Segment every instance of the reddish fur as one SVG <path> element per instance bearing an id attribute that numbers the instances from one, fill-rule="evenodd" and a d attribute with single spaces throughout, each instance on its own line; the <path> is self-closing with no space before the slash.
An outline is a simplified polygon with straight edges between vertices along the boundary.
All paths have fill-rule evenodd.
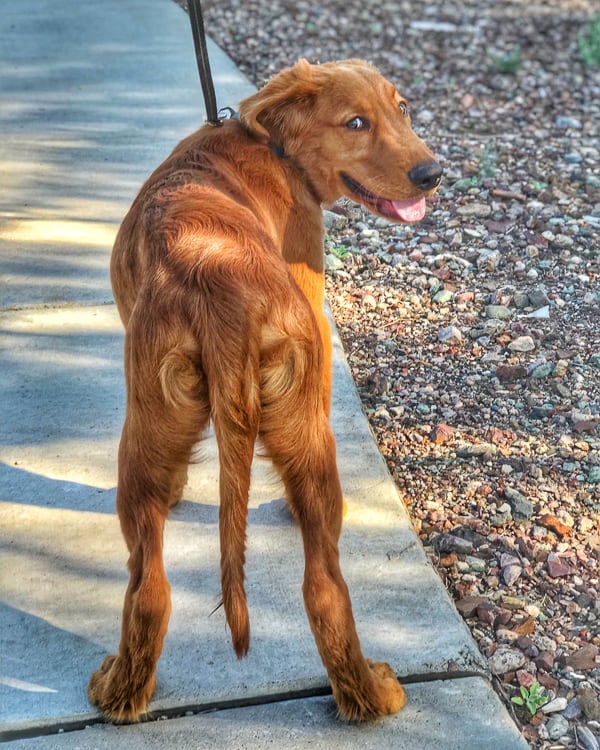
<path id="1" fill-rule="evenodd" d="M 370 663 L 363 658 L 354 624 L 349 595 L 340 570 L 337 545 L 342 521 L 342 498 L 329 420 L 331 351 L 329 326 L 323 312 L 324 291 L 321 204 L 335 200 L 345 191 L 338 172 L 345 170 L 372 191 L 400 201 L 417 195 L 406 174 L 412 167 L 433 157 L 398 111 L 396 90 L 369 65 L 358 60 L 312 67 L 302 60 L 240 104 L 240 118 L 217 127 L 205 126 L 182 142 L 144 185 L 121 226 L 113 250 L 111 273 L 116 302 L 126 330 L 125 365 L 127 412 L 120 445 L 117 509 L 129 553 L 130 582 L 125 598 L 120 648 L 90 679 L 89 698 L 115 721 L 136 721 L 146 709 L 154 689 L 156 668 L 170 613 L 169 587 L 162 562 L 162 532 L 168 510 L 181 496 L 193 447 L 212 420 L 219 448 L 221 571 L 224 606 L 236 654 L 243 657 L 249 649 L 250 633 L 244 586 L 245 536 L 250 469 L 257 438 L 284 480 L 290 506 L 303 534 L 306 561 L 304 595 L 309 621 L 342 717 L 367 719 L 400 710 L 406 698 L 389 666 Z M 343 123 L 356 115 L 368 116 L 374 126 L 369 134 L 350 133 Z M 268 146 L 270 142 L 285 150 L 283 158 Z"/>

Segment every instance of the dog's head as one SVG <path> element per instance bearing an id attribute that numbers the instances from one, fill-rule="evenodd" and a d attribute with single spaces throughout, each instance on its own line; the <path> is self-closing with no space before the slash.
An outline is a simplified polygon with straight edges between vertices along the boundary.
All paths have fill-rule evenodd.
<path id="1" fill-rule="evenodd" d="M 274 76 L 260 91 L 240 103 L 240 120 L 257 139 L 274 146 L 302 167 L 322 203 L 331 203 L 343 195 L 359 202 L 374 213 L 395 221 L 418 221 L 424 216 L 426 196 L 436 191 L 443 173 L 433 154 L 412 129 L 407 102 L 375 68 L 364 61 L 351 59 L 342 62 L 313 65 L 304 60 Z"/>

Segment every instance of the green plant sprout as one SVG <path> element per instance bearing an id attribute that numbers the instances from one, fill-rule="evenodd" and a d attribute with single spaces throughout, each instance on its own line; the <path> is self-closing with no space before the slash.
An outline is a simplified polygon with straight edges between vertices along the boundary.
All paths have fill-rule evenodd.
<path id="1" fill-rule="evenodd" d="M 346 246 L 342 244 L 338 246 L 334 245 L 332 246 L 331 251 L 334 255 L 340 259 L 345 259 L 349 255 L 349 251 Z"/>
<path id="2" fill-rule="evenodd" d="M 504 55 L 498 55 L 491 52 L 490 51 L 489 56 L 495 69 L 501 74 L 514 75 L 519 71 L 523 64 L 520 54 L 519 48 L 517 47 L 508 54 Z"/>
<path id="3" fill-rule="evenodd" d="M 520 696 L 511 697 L 511 701 L 516 704 L 521 706 L 525 706 L 533 717 L 539 708 L 548 702 L 548 696 L 540 693 L 541 686 L 539 682 L 535 681 L 528 690 L 525 686 L 520 686 Z"/>
<path id="4" fill-rule="evenodd" d="M 486 147 L 483 152 L 478 156 L 479 169 L 481 176 L 489 178 L 494 176 L 497 170 L 497 162 L 498 158 L 494 151 L 490 148 Z"/>
<path id="5" fill-rule="evenodd" d="M 588 33 L 584 36 L 579 37 L 578 42 L 580 53 L 582 58 L 585 63 L 591 66 L 600 66 L 600 13 L 597 13 L 588 26 Z"/>

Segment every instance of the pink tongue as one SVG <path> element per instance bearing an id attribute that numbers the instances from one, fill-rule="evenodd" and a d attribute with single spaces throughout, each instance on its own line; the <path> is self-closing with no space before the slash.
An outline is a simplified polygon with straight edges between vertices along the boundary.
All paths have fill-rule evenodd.
<path id="1" fill-rule="evenodd" d="M 404 222 L 412 222 L 419 221 L 424 217 L 426 209 L 426 202 L 424 197 L 420 197 L 414 199 L 402 201 L 386 201 L 386 208 L 388 208 L 390 215 L 394 215 Z"/>

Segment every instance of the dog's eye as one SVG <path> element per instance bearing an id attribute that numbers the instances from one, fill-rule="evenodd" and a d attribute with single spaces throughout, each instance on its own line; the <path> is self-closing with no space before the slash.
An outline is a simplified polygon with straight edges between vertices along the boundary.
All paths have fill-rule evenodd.
<path id="1" fill-rule="evenodd" d="M 353 130 L 368 130 L 370 126 L 369 121 L 365 118 L 358 116 L 354 117 L 346 123 L 346 128 Z"/>
<path id="2" fill-rule="evenodd" d="M 406 117 L 409 115 L 409 108 L 406 102 L 402 101 L 400 101 L 398 105 L 400 111 L 403 116 Z"/>

